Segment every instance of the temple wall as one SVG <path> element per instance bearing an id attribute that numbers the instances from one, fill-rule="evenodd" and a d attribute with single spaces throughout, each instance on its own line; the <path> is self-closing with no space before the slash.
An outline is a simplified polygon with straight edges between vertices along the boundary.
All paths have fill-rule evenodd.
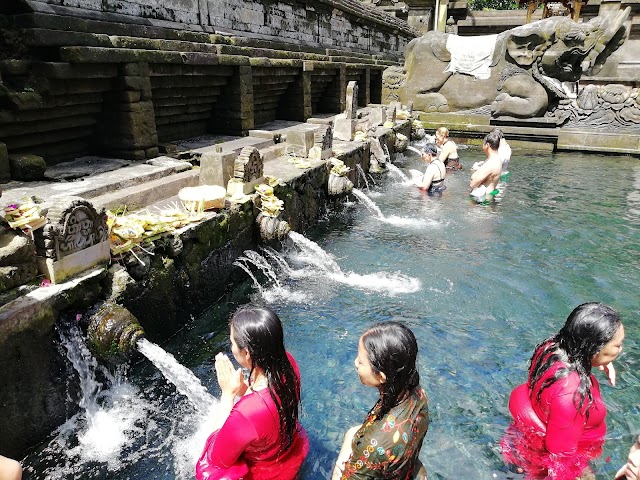
<path id="1" fill-rule="evenodd" d="M 18 155 L 35 155 L 51 165 L 85 155 L 98 155 L 137 160 L 153 158 L 163 151 L 164 143 L 209 133 L 245 135 L 249 129 L 274 120 L 304 121 L 316 113 L 340 113 L 344 107 L 344 91 L 349 80 L 358 77 L 363 99 L 380 99 L 382 71 L 388 66 L 401 64 L 405 46 L 417 33 L 404 22 L 354 0 L 315 0 L 308 2 L 217 0 L 124 1 L 120 0 L 11 0 L 0 3 L 0 49 L 0 183 L 22 178 L 11 157 Z"/>

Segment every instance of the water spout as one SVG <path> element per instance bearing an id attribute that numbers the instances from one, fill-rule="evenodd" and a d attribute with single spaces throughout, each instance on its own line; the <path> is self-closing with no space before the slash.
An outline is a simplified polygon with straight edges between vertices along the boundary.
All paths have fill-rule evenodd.
<path id="1" fill-rule="evenodd" d="M 136 350 L 136 345 L 139 339 L 143 338 L 145 334 L 136 317 L 124 307 L 110 302 L 105 302 L 90 316 L 87 334 L 89 348 L 96 357 L 111 363 L 121 363 L 127 360 Z"/>
<path id="2" fill-rule="evenodd" d="M 280 218 L 280 216 L 274 218 L 261 212 L 256 219 L 259 226 L 260 236 L 263 241 L 282 240 L 286 238 L 290 230 L 290 227 L 288 223 Z"/>
<path id="3" fill-rule="evenodd" d="M 416 148 L 410 145 L 411 146 L 407 146 L 407 150 L 410 150 L 417 154 L 421 156 L 422 154 L 422 152 Z"/>
<path id="4" fill-rule="evenodd" d="M 391 163 L 388 163 L 386 168 L 397 176 L 405 183 L 409 183 L 411 181 L 410 180 L 405 173 L 400 170 L 397 166 Z"/>
<path id="5" fill-rule="evenodd" d="M 176 388 L 181 394 L 186 396 L 193 405 L 202 413 L 208 413 L 213 412 L 218 403 L 217 399 L 211 395 L 196 376 L 187 368 L 179 363 L 174 356 L 167 352 L 159 346 L 141 337 L 137 343 L 138 350 L 154 364 L 162 373 Z"/>

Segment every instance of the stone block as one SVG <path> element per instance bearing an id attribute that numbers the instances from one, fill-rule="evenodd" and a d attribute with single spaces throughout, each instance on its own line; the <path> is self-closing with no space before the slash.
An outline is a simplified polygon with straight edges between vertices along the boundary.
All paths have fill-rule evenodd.
<path id="1" fill-rule="evenodd" d="M 386 109 L 383 107 L 371 107 L 368 119 L 371 125 L 382 125 L 386 120 Z"/>
<path id="2" fill-rule="evenodd" d="M 200 185 L 218 185 L 226 188 L 230 180 L 234 174 L 234 166 L 237 155 L 235 151 L 229 152 L 206 152 L 201 155 L 200 160 Z"/>
<path id="3" fill-rule="evenodd" d="M 287 143 L 290 147 L 290 151 L 298 155 L 307 156 L 310 149 L 314 146 L 315 140 L 315 130 L 306 129 L 304 130 L 295 130 L 287 132 Z"/>
<path id="4" fill-rule="evenodd" d="M 143 89 L 143 79 L 139 76 L 125 76 L 117 78 L 115 85 L 117 89 L 128 91 L 139 91 Z"/>
<path id="5" fill-rule="evenodd" d="M 145 150 L 145 157 L 149 159 L 157 157 L 161 154 L 158 147 L 151 147 Z"/>
<path id="6" fill-rule="evenodd" d="M 107 264 L 110 259 L 110 251 L 109 240 L 94 245 L 90 247 L 68 255 L 57 261 L 50 258 L 38 257 L 38 268 L 41 273 L 53 283 L 57 284 L 74 275 L 99 264 Z"/>
<path id="7" fill-rule="evenodd" d="M 35 264 L 35 247 L 30 237 L 21 231 L 3 227 L 0 231 L 0 266 L 4 267 L 31 262 Z"/>
<path id="8" fill-rule="evenodd" d="M 347 141 L 351 141 L 355 132 L 355 122 L 350 118 L 346 118 L 342 115 L 336 117 L 334 124 L 333 138 L 339 140 Z"/>
<path id="9" fill-rule="evenodd" d="M 38 273 L 35 262 L 27 263 L 0 267 L 0 292 L 3 292 L 27 283 L 33 280 Z"/>
<path id="10" fill-rule="evenodd" d="M 5 183 L 11 180 L 11 175 L 10 166 L 7 147 L 5 143 L 0 143 L 0 183 Z"/>
<path id="11" fill-rule="evenodd" d="M 10 166 L 11 178 L 15 180 L 30 181 L 43 180 L 46 169 L 46 162 L 42 157 L 28 154 L 9 154 L 8 157 Z"/>

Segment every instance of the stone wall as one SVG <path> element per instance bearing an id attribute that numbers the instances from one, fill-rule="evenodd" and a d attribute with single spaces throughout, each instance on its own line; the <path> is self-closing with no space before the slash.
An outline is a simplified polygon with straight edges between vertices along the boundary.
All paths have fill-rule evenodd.
<path id="1" fill-rule="evenodd" d="M 316 113 L 339 113 L 343 108 L 344 91 L 349 80 L 357 80 L 361 88 L 360 105 L 380 100 L 382 71 L 388 66 L 400 64 L 405 46 L 417 33 L 404 22 L 354 0 L 317 0 L 309 2 L 170 0 L 131 1 L 117 0 L 12 0 L 0 3 L 0 25 L 6 25 L 0 38 L 0 138 L 10 154 L 30 154 L 40 156 L 50 165 L 79 156 L 93 154 L 138 160 L 157 157 L 161 143 L 211 133 L 245 135 L 249 129 L 274 120 L 304 121 Z M 0 171 L 8 167 L 0 156 Z"/>
<path id="2" fill-rule="evenodd" d="M 76 277 L 71 281 L 37 290 L 0 307 L 0 405 L 3 414 L 0 418 L 0 453 L 18 458 L 29 448 L 41 441 L 78 409 L 76 375 L 58 344 L 56 324 L 65 317 L 74 321 L 95 303 L 106 300 L 121 304 L 137 317 L 151 341 L 161 343 L 216 302 L 233 286 L 247 279 L 244 273 L 232 265 L 245 249 L 256 249 L 259 241 L 257 218 L 258 211 L 252 199 L 207 216 L 202 222 L 160 239 L 145 248 L 155 255 L 139 254 L 140 261 L 132 257 L 127 260 L 113 261 L 109 270 L 97 268 Z M 298 173 L 285 184 L 277 186 L 275 194 L 286 203 L 283 217 L 295 231 L 301 233 L 315 225 L 334 200 L 328 196 L 327 186 L 331 164 L 324 162 L 318 166 Z M 338 156 L 351 170 L 348 177 L 357 187 L 362 180 L 357 174 L 356 163 L 368 170 L 370 154 L 368 142 L 354 145 Z M 393 147 L 395 138 L 392 129 L 381 135 L 381 141 Z M 411 123 L 405 120 L 395 128 L 405 135 L 410 135 Z"/>

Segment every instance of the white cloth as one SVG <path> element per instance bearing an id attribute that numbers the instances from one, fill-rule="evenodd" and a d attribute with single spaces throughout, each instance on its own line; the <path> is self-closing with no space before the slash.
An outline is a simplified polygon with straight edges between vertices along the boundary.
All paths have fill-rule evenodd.
<path id="1" fill-rule="evenodd" d="M 497 38 L 497 34 L 491 35 L 463 37 L 451 34 L 447 37 L 446 48 L 451 54 L 451 60 L 445 72 L 460 73 L 471 75 L 479 79 L 487 79 L 491 76 L 490 67 L 494 52 Z"/>
<path id="2" fill-rule="evenodd" d="M 512 153 L 511 148 L 506 141 L 502 141 L 498 149 L 498 155 L 502 162 L 502 173 L 506 173 L 508 170 L 508 166 L 510 159 Z"/>

